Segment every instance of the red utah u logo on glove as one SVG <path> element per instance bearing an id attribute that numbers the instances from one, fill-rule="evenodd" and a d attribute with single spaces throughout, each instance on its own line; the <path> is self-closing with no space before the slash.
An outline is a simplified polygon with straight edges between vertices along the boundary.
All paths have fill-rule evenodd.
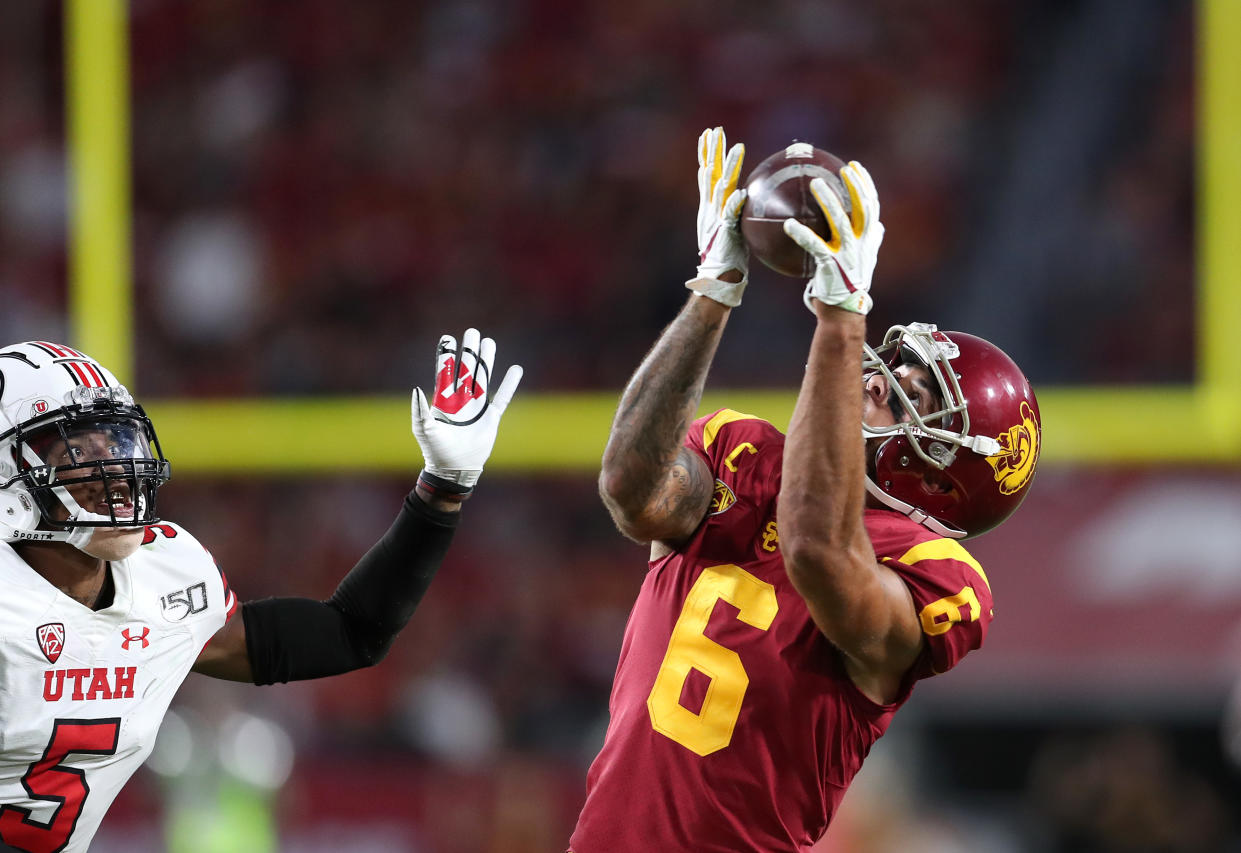
<path id="1" fill-rule="evenodd" d="M 449 355 L 437 375 L 435 408 L 447 414 L 458 414 L 470 402 L 485 395 L 486 389 L 463 361 L 459 363 L 454 355 Z"/>
<path id="2" fill-rule="evenodd" d="M 436 352 L 437 371 L 434 397 L 432 401 L 433 414 L 436 419 L 456 425 L 468 425 L 478 420 L 487 409 L 490 365 L 494 356 L 495 342 L 489 338 L 483 340 L 477 330 L 469 328 L 464 335 L 459 348 L 456 339 L 450 335 L 441 336 Z"/>

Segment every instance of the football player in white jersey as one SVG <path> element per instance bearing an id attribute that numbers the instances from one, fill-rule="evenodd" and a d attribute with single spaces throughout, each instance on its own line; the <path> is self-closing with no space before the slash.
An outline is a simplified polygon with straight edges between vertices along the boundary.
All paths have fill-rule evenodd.
<path id="1" fill-rule="evenodd" d="M 0 609 L 0 848 L 42 853 L 85 851 L 115 795 L 147 756 L 172 698 L 190 670 L 220 678 L 264 684 L 333 675 L 377 663 L 410 617 L 433 577 L 450 543 L 462 503 L 470 494 L 495 443 L 499 421 L 520 380 L 522 369 L 512 365 L 494 393 L 490 393 L 495 342 L 470 328 L 460 342 L 446 334 L 437 345 L 434 403 L 415 387 L 412 402 L 413 431 L 423 453 L 424 467 L 392 526 L 346 575 L 328 601 L 273 597 L 240 605 L 210 555 L 185 529 L 156 515 L 156 493 L 171 474 L 151 421 L 130 394 L 102 364 L 69 347 L 47 342 L 26 342 L 0 348 Z"/>

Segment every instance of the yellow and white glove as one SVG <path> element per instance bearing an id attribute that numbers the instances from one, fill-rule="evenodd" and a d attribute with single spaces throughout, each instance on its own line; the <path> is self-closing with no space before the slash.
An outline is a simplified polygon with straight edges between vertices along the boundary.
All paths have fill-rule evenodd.
<path id="1" fill-rule="evenodd" d="M 816 271 L 807 284 L 803 298 L 808 309 L 815 312 L 812 299 L 863 315 L 868 313 L 873 303 L 869 291 L 885 229 L 879 219 L 880 204 L 874 182 L 864 167 L 856 161 L 851 161 L 839 171 L 850 196 L 851 210 L 847 215 L 840 200 L 821 177 L 810 183 L 811 191 L 830 224 L 832 234 L 826 239 L 798 220 L 790 218 L 784 222 L 784 232 L 815 259 Z"/>
<path id="2" fill-rule="evenodd" d="M 703 131 L 698 142 L 698 171 L 699 205 L 697 220 L 697 235 L 700 261 L 697 271 L 697 277 L 686 282 L 687 287 L 699 294 L 731 307 L 739 305 L 748 280 L 749 251 L 739 230 L 739 216 L 746 197 L 746 191 L 737 187 L 745 146 L 737 143 L 725 153 L 727 144 L 723 128 L 717 127 Z M 740 272 L 740 282 L 721 282 L 720 276 L 731 270 Z"/>
<path id="3" fill-rule="evenodd" d="M 429 404 L 420 387 L 413 388 L 412 397 L 412 429 L 424 457 L 424 469 L 418 480 L 432 492 L 450 500 L 464 500 L 476 483 L 496 441 L 499 422 L 523 375 L 523 368 L 517 364 L 510 367 L 497 391 L 488 398 L 496 346 L 492 338 L 481 338 L 478 329 L 470 328 L 463 334 L 460 349 L 454 336 L 447 334 L 441 336 L 436 349 L 436 373 L 434 402 Z"/>

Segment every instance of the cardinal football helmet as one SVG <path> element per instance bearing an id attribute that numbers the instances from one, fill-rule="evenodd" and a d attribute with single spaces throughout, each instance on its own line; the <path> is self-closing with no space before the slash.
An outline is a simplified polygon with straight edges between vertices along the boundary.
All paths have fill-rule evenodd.
<path id="1" fill-rule="evenodd" d="M 868 477 L 867 490 L 881 503 L 918 521 L 942 537 L 965 538 L 985 533 L 1009 517 L 1025 498 L 1034 475 L 1041 447 L 1041 424 L 1037 400 L 1024 374 L 1004 352 L 985 340 L 969 334 L 940 331 L 932 324 L 893 325 L 878 348 L 865 347 L 864 372 L 881 371 L 909 418 L 890 426 L 862 428 L 867 439 L 882 438 L 873 456 L 873 479 Z M 928 369 L 940 395 L 941 408 L 920 415 L 892 373 L 898 365 L 916 363 Z"/>
<path id="2" fill-rule="evenodd" d="M 0 348 L 0 541 L 65 541 L 81 547 L 98 527 L 133 528 L 156 523 L 156 492 L 171 474 L 148 416 L 114 375 L 93 359 L 69 347 L 46 342 L 25 342 Z"/>

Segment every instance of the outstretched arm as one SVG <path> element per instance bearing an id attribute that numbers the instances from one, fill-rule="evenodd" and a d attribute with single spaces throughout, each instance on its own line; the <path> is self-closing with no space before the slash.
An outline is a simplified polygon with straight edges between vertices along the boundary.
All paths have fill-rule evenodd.
<path id="1" fill-rule="evenodd" d="M 264 684 L 329 676 L 373 665 L 383 659 L 396 636 L 408 621 L 430 585 L 450 545 L 459 516 L 460 502 L 448 509 L 438 509 L 415 493 L 411 493 L 387 533 L 363 556 L 326 601 L 289 597 L 270 598 L 243 603 L 240 618 L 231 619 L 201 652 L 192 670 L 217 678 Z"/>
<path id="2" fill-rule="evenodd" d="M 392 526 L 343 579 L 328 601 L 281 597 L 245 603 L 240 619 L 233 619 L 204 647 L 193 670 L 215 677 L 261 684 L 322 677 L 369 666 L 381 660 L 420 602 L 447 552 L 459 517 L 461 504 L 470 494 L 495 443 L 499 421 L 523 375 L 520 366 L 511 366 L 494 395 L 489 395 L 495 343 L 471 328 L 463 336 L 460 349 L 452 336 L 442 336 L 437 347 L 435 392 L 431 404 L 419 388 L 412 393 L 413 431 L 423 452 L 424 468 Z"/>
<path id="3" fill-rule="evenodd" d="M 808 362 L 786 441 L 777 514 L 781 551 L 788 576 L 804 600 L 818 628 L 843 653 L 851 679 L 867 696 L 883 704 L 895 699 L 904 675 L 922 649 L 922 636 L 911 593 L 896 572 L 878 563 L 864 524 L 866 460 L 862 434 L 863 390 L 860 362 L 865 340 L 865 315 L 871 303 L 868 291 L 883 231 L 878 219 L 878 197 L 866 171 L 853 162 L 841 171 L 852 198 L 852 215 L 848 215 L 820 179 L 814 190 L 834 231 L 828 241 L 791 219 L 785 231 L 816 258 L 817 273 L 807 286 L 805 302 L 817 319 Z"/>
<path id="4" fill-rule="evenodd" d="M 700 259 L 696 277 L 685 283 L 695 294 L 663 333 L 636 371 L 622 395 L 603 458 L 600 485 L 601 496 L 621 532 L 640 542 L 678 543 L 693 533 L 707 512 L 714 485 L 705 461 L 682 444 L 698 407 L 706 378 L 731 309 L 740 303 L 747 280 L 748 254 L 737 225 L 746 191 L 736 189 L 745 147 L 738 144 L 728 150 L 722 128 L 705 130 L 698 142 L 699 207 L 697 228 Z"/>

